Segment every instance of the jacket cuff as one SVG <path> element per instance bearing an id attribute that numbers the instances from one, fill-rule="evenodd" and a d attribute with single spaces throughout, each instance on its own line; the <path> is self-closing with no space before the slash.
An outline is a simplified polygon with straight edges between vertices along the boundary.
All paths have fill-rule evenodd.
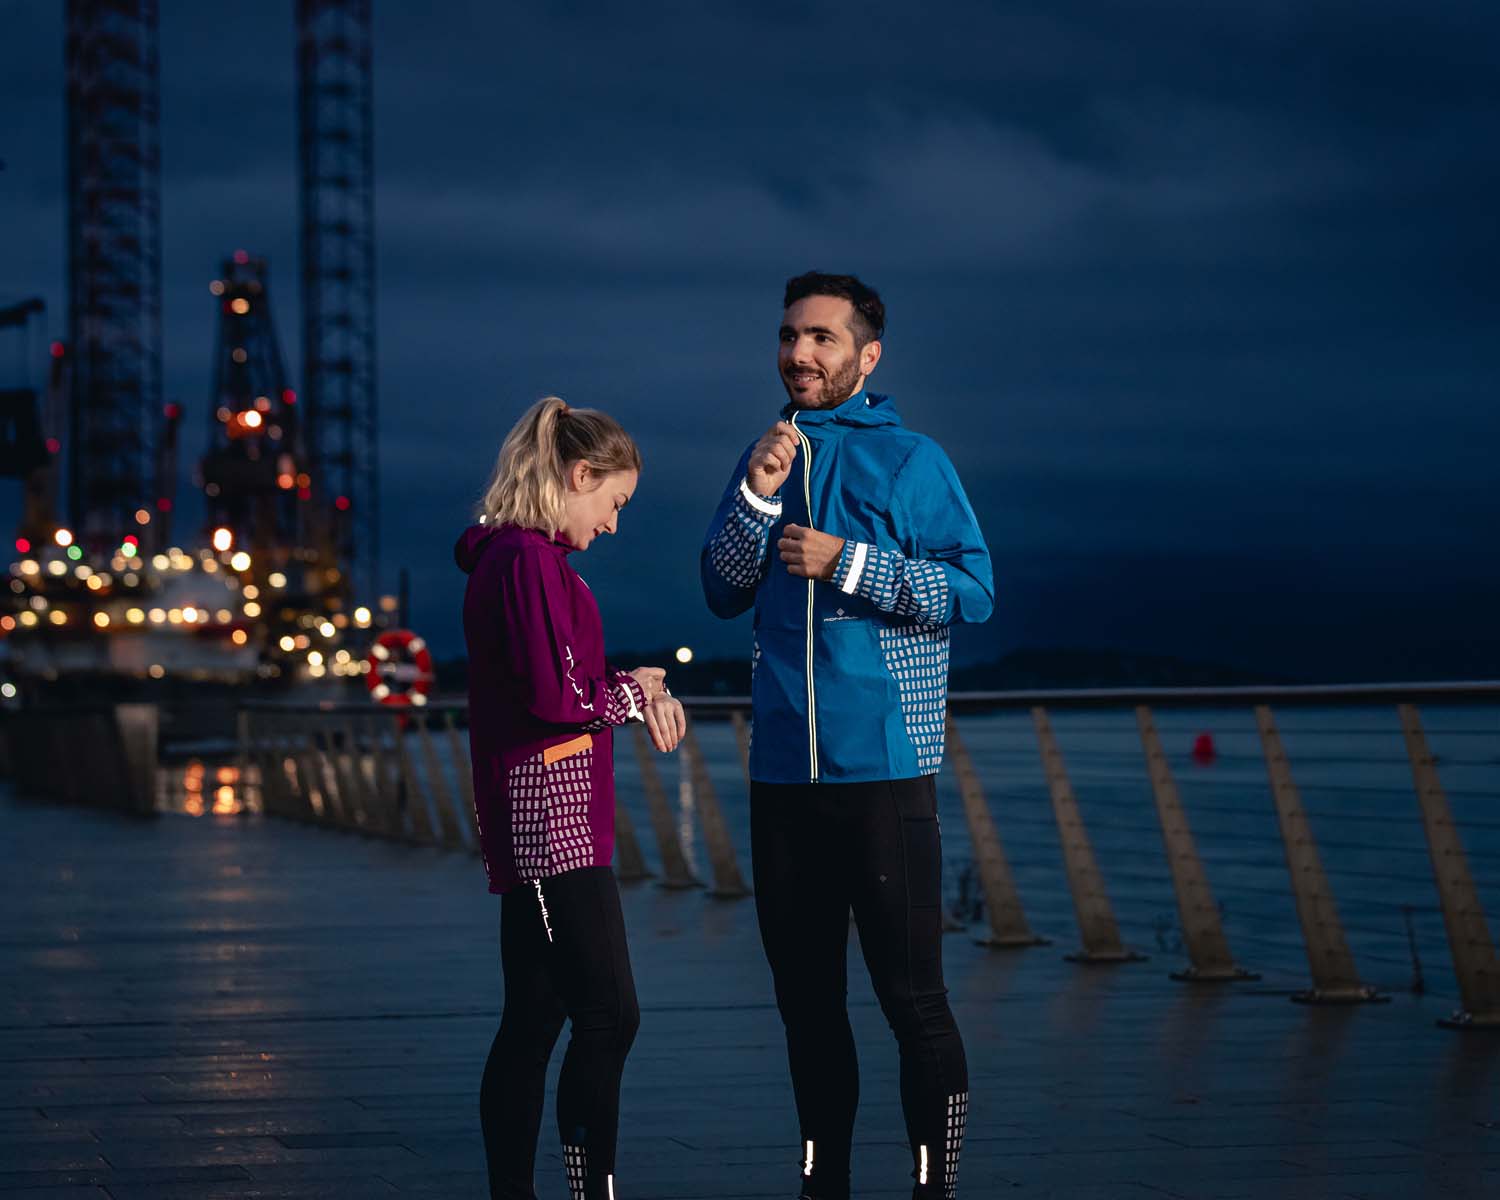
<path id="1" fill-rule="evenodd" d="M 832 582 L 845 594 L 854 594 L 864 573 L 871 548 L 869 544 L 845 539 L 838 563 L 835 568 Z"/>
<path id="2" fill-rule="evenodd" d="M 646 702 L 643 690 L 635 679 L 627 671 L 616 671 L 615 684 L 621 689 L 628 712 L 624 715 L 626 720 L 644 721 L 644 709 Z"/>
<path id="3" fill-rule="evenodd" d="M 779 518 L 782 513 L 782 502 L 779 493 L 769 498 L 758 495 L 749 486 L 747 481 L 742 479 L 740 483 L 740 495 L 742 502 L 755 512 L 764 517 Z"/>

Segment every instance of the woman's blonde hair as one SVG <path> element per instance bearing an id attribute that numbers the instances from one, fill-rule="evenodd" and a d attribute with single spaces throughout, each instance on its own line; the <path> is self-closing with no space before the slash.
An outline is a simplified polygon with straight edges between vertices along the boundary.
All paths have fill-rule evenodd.
<path id="1" fill-rule="evenodd" d="M 571 462 L 582 461 L 599 474 L 641 469 L 641 458 L 635 442 L 614 419 L 599 410 L 570 408 L 557 396 L 549 396 L 533 404 L 508 433 L 501 447 L 495 467 L 476 514 L 479 521 L 489 524 L 507 524 L 538 530 L 550 536 L 561 528 L 566 509 L 566 469 Z"/>

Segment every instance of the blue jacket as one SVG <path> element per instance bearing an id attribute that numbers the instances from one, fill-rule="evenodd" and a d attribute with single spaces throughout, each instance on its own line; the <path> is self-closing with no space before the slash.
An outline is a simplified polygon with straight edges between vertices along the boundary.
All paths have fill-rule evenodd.
<path id="1" fill-rule="evenodd" d="M 781 493 L 766 500 L 743 485 L 751 449 L 742 455 L 709 527 L 700 558 L 701 581 L 711 611 L 727 619 L 755 607 L 752 685 L 753 726 L 750 777 L 769 783 L 852 782 L 905 778 L 937 772 L 943 756 L 950 624 L 985 621 L 993 610 L 993 568 L 975 516 L 948 457 L 932 439 L 904 428 L 891 398 L 862 391 L 832 410 L 783 410 L 799 432 L 799 449 Z M 775 548 L 784 524 L 803 524 L 846 540 L 832 581 L 815 581 L 791 575 Z"/>

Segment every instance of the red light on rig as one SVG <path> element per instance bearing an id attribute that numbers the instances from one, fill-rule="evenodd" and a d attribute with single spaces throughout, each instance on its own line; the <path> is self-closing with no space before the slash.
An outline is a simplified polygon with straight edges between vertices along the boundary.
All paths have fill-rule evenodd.
<path id="1" fill-rule="evenodd" d="M 298 499 L 303 501 L 310 500 L 312 495 L 311 489 L 307 487 L 304 487 L 297 490 Z"/>
<path id="2" fill-rule="evenodd" d="M 297 401 L 297 393 L 292 389 L 284 389 L 282 393 L 282 400 L 285 405 L 294 405 Z"/>
<path id="3" fill-rule="evenodd" d="M 249 255 L 247 251 L 240 249 L 234 252 L 233 259 L 236 264 L 245 265 L 249 260 Z"/>
<path id="4" fill-rule="evenodd" d="M 54 454 L 59 453 L 61 446 L 60 442 L 56 437 L 46 439 L 45 445 L 49 453 Z"/>
<path id="5" fill-rule="evenodd" d="M 180 418 L 181 414 L 181 406 L 176 403 L 168 403 L 164 408 L 164 416 L 169 420 L 176 420 Z"/>
<path id="6" fill-rule="evenodd" d="M 346 511 L 350 508 L 351 504 L 349 497 L 341 495 L 335 499 L 335 507 L 340 511 Z"/>
<path id="7" fill-rule="evenodd" d="M 171 499 L 167 497 L 159 497 L 156 502 L 156 506 L 159 511 L 164 513 L 172 511 L 173 505 Z"/>
<path id="8" fill-rule="evenodd" d="M 122 540 L 122 544 L 128 544 L 134 546 L 139 546 L 139 540 L 137 536 L 133 534 L 127 534 Z"/>
<path id="9" fill-rule="evenodd" d="M 29 540 L 23 537 L 18 537 L 15 541 L 15 547 L 17 551 L 22 554 L 26 554 L 30 552 L 31 548 L 31 544 Z"/>
<path id="10" fill-rule="evenodd" d="M 53 358 L 61 358 L 65 356 L 66 352 L 66 348 L 63 342 L 59 341 L 55 341 L 50 344 L 50 353 Z"/>

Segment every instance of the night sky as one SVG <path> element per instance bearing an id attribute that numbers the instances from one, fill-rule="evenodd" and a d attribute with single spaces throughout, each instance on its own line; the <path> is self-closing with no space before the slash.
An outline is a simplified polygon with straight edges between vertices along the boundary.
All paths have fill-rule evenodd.
<path id="1" fill-rule="evenodd" d="M 436 4 L 376 3 L 376 195 L 384 578 L 412 569 L 415 625 L 443 655 L 459 654 L 462 578 L 449 556 L 506 430 L 528 403 L 546 393 L 613 412 L 639 439 L 647 466 L 619 534 L 574 560 L 601 600 L 612 645 L 747 653 L 748 619 L 723 624 L 706 613 L 697 581 L 697 546 L 735 459 L 785 402 L 773 365 L 783 280 L 808 268 L 856 272 L 882 291 L 890 312 L 884 358 L 871 386 L 894 395 L 907 423 L 936 437 L 954 458 L 990 542 L 1000 594 L 994 619 L 959 638 L 960 658 L 979 661 L 1019 647 L 1082 646 L 1165 653 L 1314 679 L 1500 676 L 1500 489 L 1492 485 L 1499 442 L 1500 5 L 1364 2 L 948 3 L 926 17 L 912 4 Z M 300 357 L 293 5 L 161 2 L 166 395 L 188 406 L 184 467 L 201 449 L 209 417 L 215 306 L 206 284 L 236 247 L 270 256 L 278 329 L 295 382 Z M 61 3 L 0 1 L 0 304 L 42 294 L 52 337 L 66 333 Z M 19 514 L 18 488 L 5 484 L 0 514 Z M 0 387 L 28 368 L 7 350 Z"/>

